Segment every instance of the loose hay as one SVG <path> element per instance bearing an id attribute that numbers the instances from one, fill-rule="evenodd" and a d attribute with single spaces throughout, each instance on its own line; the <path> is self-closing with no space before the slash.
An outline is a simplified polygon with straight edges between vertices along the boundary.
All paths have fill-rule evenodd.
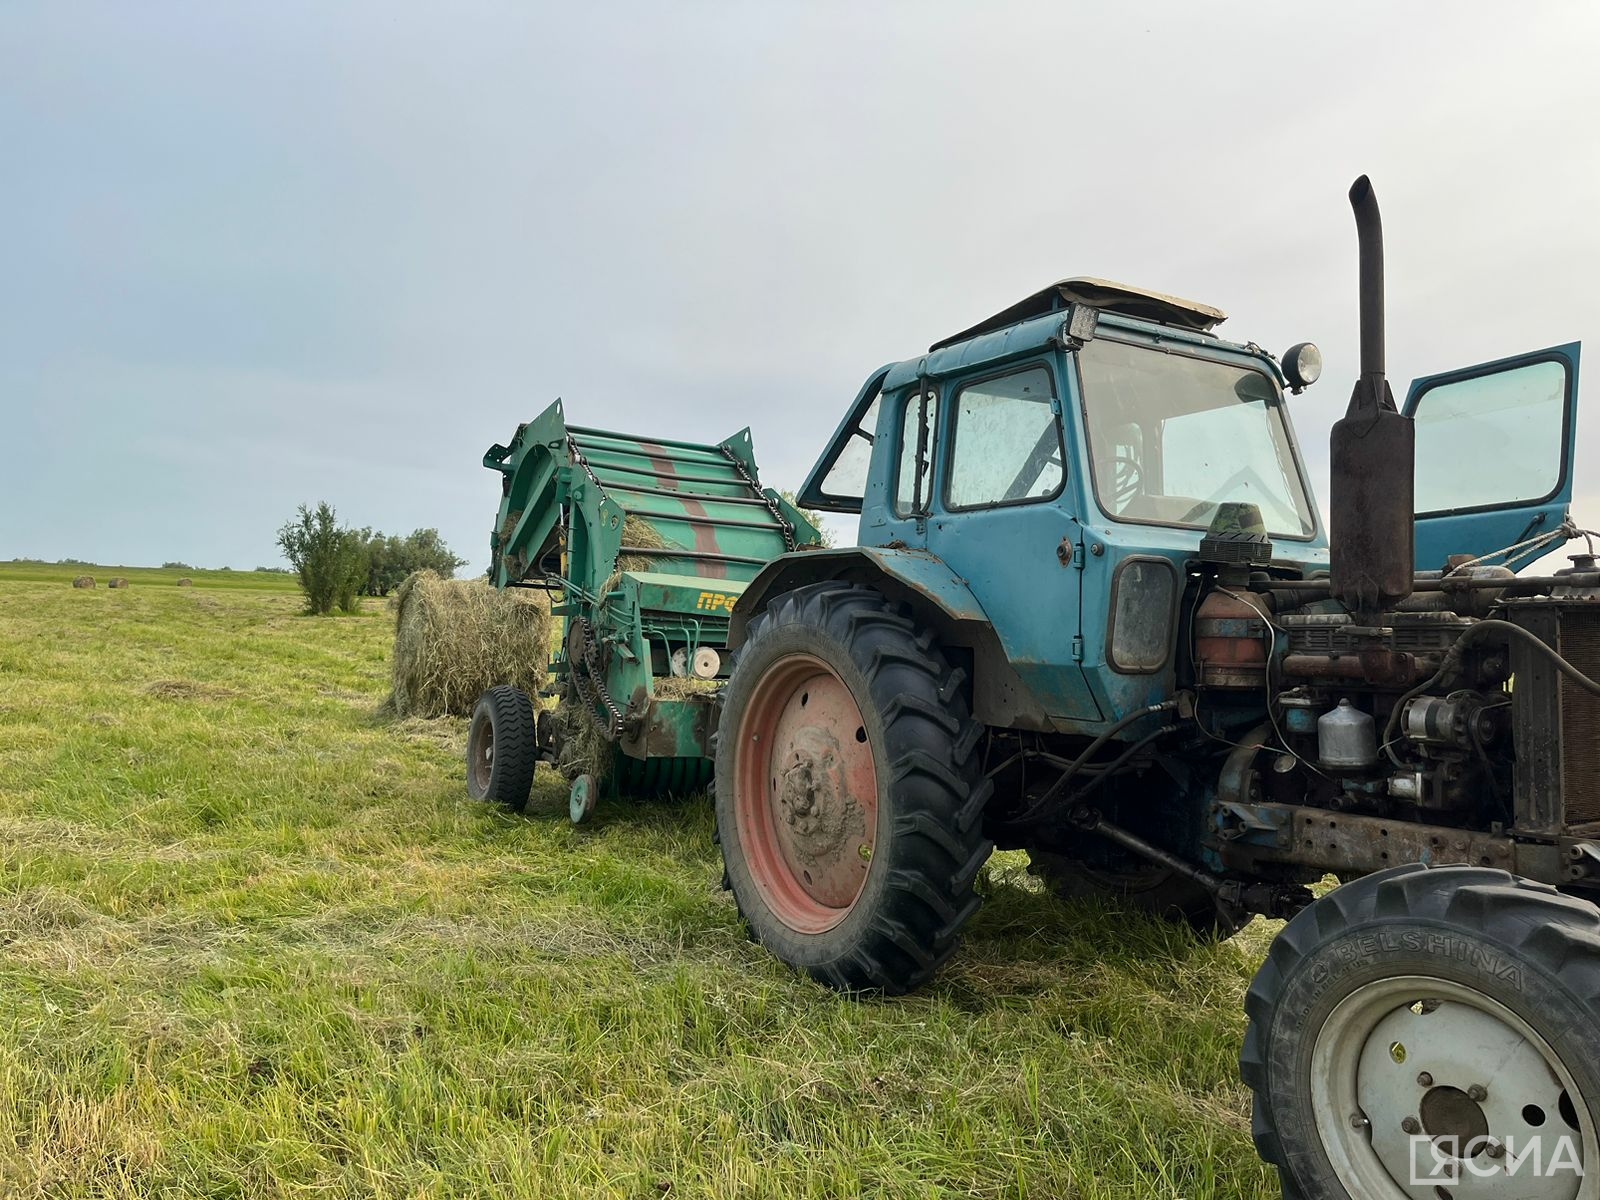
<path id="1" fill-rule="evenodd" d="M 569 781 L 574 780 L 581 774 L 590 774 L 597 784 L 605 782 L 611 772 L 617 750 L 614 744 L 607 740 L 595 719 L 589 718 L 582 710 L 582 703 L 568 697 L 555 710 L 558 749 L 556 765 L 559 772 Z"/>
<path id="2" fill-rule="evenodd" d="M 72 587 L 82 589 L 92 589 L 96 587 L 96 583 L 92 576 L 83 575 L 75 578 L 72 582 Z"/>
<path id="3" fill-rule="evenodd" d="M 684 699 L 697 694 L 711 694 L 720 689 L 727 681 L 720 679 L 704 679 L 697 676 L 668 676 L 655 678 L 652 685 L 655 697 L 666 700 Z"/>
<path id="4" fill-rule="evenodd" d="M 621 543 L 625 547 L 660 550 L 668 549 L 670 545 L 653 525 L 643 518 L 635 514 L 627 514 L 624 520 Z M 654 555 L 619 553 L 616 566 L 616 574 L 628 571 L 651 571 L 658 560 Z"/>
<path id="5" fill-rule="evenodd" d="M 395 592 L 396 634 L 393 661 L 393 690 L 386 706 L 400 717 L 466 716 L 485 689 L 507 682 L 537 696 L 547 678 L 552 617 L 546 593 L 530 589 L 496 589 L 484 580 L 447 580 L 426 569 L 407 578 Z"/>

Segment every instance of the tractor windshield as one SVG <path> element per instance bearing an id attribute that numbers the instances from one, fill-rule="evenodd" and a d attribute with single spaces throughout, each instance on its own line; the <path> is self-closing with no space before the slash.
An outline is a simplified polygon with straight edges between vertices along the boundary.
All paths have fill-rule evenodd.
<path id="1" fill-rule="evenodd" d="M 1240 366 L 1101 338 L 1090 341 L 1077 352 L 1096 492 L 1102 508 L 1115 519 L 1128 522 L 1206 528 L 1222 501 L 1249 502 L 1258 506 L 1270 535 L 1309 538 L 1316 530 L 1307 490 L 1293 452 L 1277 386 L 1265 373 Z"/>

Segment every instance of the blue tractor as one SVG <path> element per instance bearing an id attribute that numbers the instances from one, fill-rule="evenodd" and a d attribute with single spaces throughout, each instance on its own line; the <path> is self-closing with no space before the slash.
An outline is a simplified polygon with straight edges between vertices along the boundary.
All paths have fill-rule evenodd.
<path id="1" fill-rule="evenodd" d="M 733 609 L 728 644 L 737 651 L 715 732 L 715 802 L 727 882 L 754 937 L 783 960 L 841 991 L 903 992 L 926 982 L 953 953 L 979 902 L 974 880 L 994 847 L 1026 850 L 1037 875 L 1063 897 L 1103 896 L 1224 938 L 1257 913 L 1290 919 L 1251 989 L 1243 1074 L 1255 1093 L 1255 1139 L 1293 1197 L 1431 1197 L 1516 1165 L 1518 1150 L 1543 1137 L 1546 1160 L 1563 1145 L 1580 1173 L 1476 1194 L 1574 1197 L 1600 1161 L 1600 571 L 1588 553 L 1549 575 L 1513 571 L 1570 540 L 1579 346 L 1573 343 L 1416 380 L 1398 408 L 1384 377 L 1381 228 L 1366 178 L 1351 190 L 1360 243 L 1362 374 L 1332 437 L 1330 521 L 1318 514 L 1287 408 L 1321 371 L 1316 347 L 1299 343 L 1281 357 L 1218 336 L 1219 309 L 1097 279 L 1065 279 L 867 379 L 798 496 L 802 507 L 859 517 L 858 546 L 778 556 L 751 579 Z M 1344 883 L 1316 900 L 1310 886 L 1332 874 Z"/>

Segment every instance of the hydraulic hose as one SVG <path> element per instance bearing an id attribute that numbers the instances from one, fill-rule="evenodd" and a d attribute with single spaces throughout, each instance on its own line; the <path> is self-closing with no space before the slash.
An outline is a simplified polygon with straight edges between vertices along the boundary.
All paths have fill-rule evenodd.
<path id="1" fill-rule="evenodd" d="M 1093 744 L 1035 801 L 1019 815 L 1005 821 L 1009 825 L 1023 824 L 1039 816 L 1062 791 L 1065 784 L 1084 763 L 1089 755 L 1113 736 L 1117 728 L 1131 724 L 1134 719 L 1169 708 L 1175 703 L 1170 701 L 1150 706 L 1126 717 Z M 1098 770 L 1094 778 L 1087 783 L 1076 800 L 1093 792 L 1137 753 L 1158 738 L 1175 731 L 1177 726 L 1169 723 L 1161 726 L 1128 744 L 1116 758 Z"/>
<path id="2" fill-rule="evenodd" d="M 1445 655 L 1437 672 L 1427 680 L 1407 692 L 1392 709 L 1384 730 L 1384 744 L 1387 755 L 1396 766 L 1403 766 L 1394 749 L 1394 736 L 1404 710 L 1411 700 L 1435 687 L 1457 670 L 1469 644 L 1479 641 L 1485 632 L 1498 632 L 1520 640 L 1544 654 L 1558 670 L 1576 685 L 1596 696 L 1600 696 L 1600 683 L 1588 677 L 1535 634 L 1511 622 L 1497 619 L 1486 619 L 1478 622 L 1465 631 Z"/>
<path id="3" fill-rule="evenodd" d="M 1063 792 L 1072 779 L 1087 765 L 1094 755 L 1118 734 L 1144 717 L 1171 709 L 1176 706 L 1176 700 L 1170 699 L 1132 711 L 1121 718 L 1097 738 L 1075 759 L 1066 767 L 1062 773 L 1020 819 L 1024 819 L 1041 811 Z M 1121 757 L 1113 765 L 1121 762 Z"/>

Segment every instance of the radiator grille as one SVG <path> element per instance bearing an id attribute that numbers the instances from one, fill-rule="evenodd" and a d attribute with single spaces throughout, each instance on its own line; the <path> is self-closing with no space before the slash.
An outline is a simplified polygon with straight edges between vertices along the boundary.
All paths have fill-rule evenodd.
<path id="1" fill-rule="evenodd" d="M 1567 824 L 1580 824 L 1600 820 L 1600 699 L 1563 677 L 1561 682 L 1562 772 Z M 1560 632 L 1561 653 L 1581 671 L 1592 678 L 1600 677 L 1600 610 L 1569 608 L 1562 613 Z"/>

